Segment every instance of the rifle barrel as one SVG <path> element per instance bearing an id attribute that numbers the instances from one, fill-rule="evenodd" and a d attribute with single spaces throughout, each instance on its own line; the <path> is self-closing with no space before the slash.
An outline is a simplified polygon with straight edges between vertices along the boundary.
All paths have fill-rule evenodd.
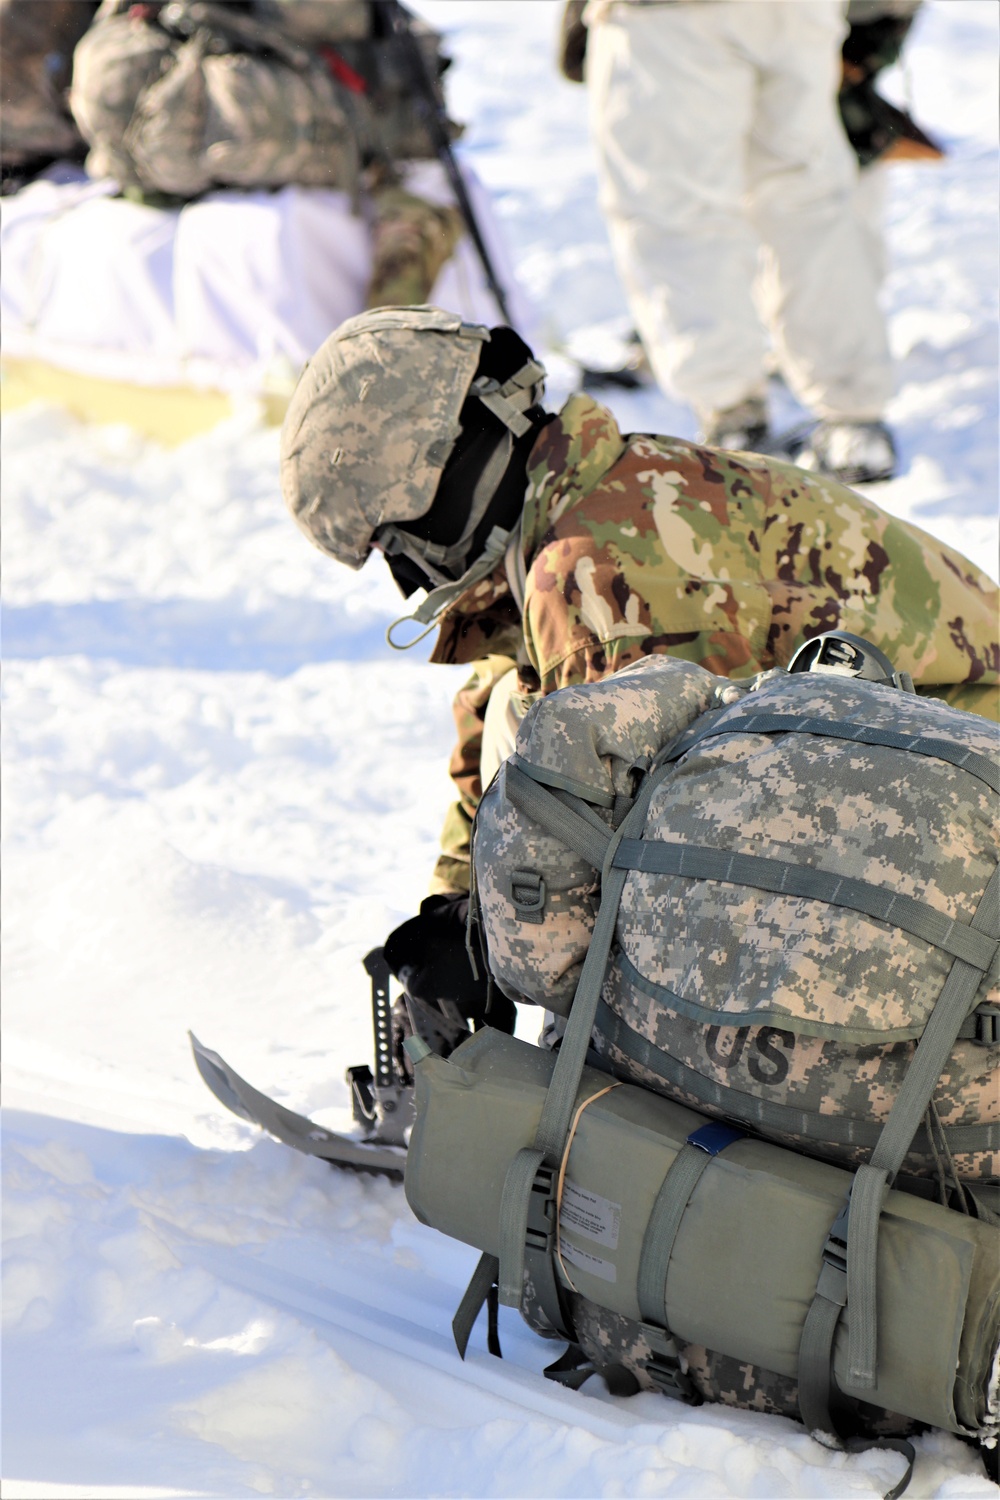
<path id="1" fill-rule="evenodd" d="M 506 298 L 488 251 L 452 146 L 443 112 L 436 95 L 435 86 L 412 28 L 410 14 L 398 0 L 383 0 L 392 31 L 405 40 L 416 96 L 417 106 L 423 116 L 439 159 L 447 175 L 470 236 L 479 257 L 490 291 L 496 302 L 503 321 L 510 326 L 511 320 Z"/>

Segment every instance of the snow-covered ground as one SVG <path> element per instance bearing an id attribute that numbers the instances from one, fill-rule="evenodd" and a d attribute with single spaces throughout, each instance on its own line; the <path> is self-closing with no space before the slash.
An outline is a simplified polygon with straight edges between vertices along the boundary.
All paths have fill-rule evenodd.
<path id="1" fill-rule="evenodd" d="M 311 550 L 281 510 L 276 437 L 251 410 L 174 452 L 120 428 L 88 429 L 50 408 L 8 416 L 3 433 L 5 651 L 3 1496 L 878 1496 L 899 1474 L 898 1456 L 830 1454 L 792 1422 L 718 1408 L 687 1409 L 650 1395 L 613 1400 L 592 1381 L 576 1395 L 541 1378 L 553 1351 L 503 1310 L 504 1363 L 489 1357 L 479 1328 L 464 1366 L 451 1348 L 450 1321 L 476 1254 L 415 1223 L 398 1186 L 335 1172 L 267 1140 L 216 1106 L 192 1068 L 187 1027 L 292 1107 L 344 1128 L 349 1114 L 343 1068 L 371 1054 L 367 981 L 359 961 L 422 897 L 448 795 L 449 700 L 461 674 L 387 652 L 381 633 L 400 603 L 386 573 L 346 574 Z M 996 571 L 996 93 L 998 8 L 992 0 L 928 0 L 907 53 L 916 116 L 949 147 L 946 163 L 891 171 L 887 300 L 899 376 L 891 418 L 902 443 L 902 474 L 876 496 Z M 423 0 L 420 9 L 450 34 L 453 110 L 472 122 L 462 147 L 494 192 L 524 280 L 543 311 L 550 341 L 594 344 L 625 315 L 597 211 L 583 95 L 552 71 L 558 7 L 547 0 Z M 972 1452 L 947 1435 L 920 1438 L 913 1496 L 995 1496 Z M 624 426 L 693 433 L 691 414 L 657 394 L 612 397 Z"/>

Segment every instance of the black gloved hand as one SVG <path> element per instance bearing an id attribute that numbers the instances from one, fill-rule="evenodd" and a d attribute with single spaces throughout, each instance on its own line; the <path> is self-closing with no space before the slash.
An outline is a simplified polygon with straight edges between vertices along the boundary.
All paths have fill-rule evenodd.
<path id="1" fill-rule="evenodd" d="M 410 996 L 432 1006 L 441 1001 L 452 1001 L 476 1029 L 486 1024 L 512 1034 L 517 1011 L 514 1004 L 494 987 L 492 1001 L 487 1013 L 488 985 L 484 963 L 478 963 L 479 977 L 473 974 L 466 948 L 466 922 L 469 898 L 464 895 L 433 895 L 421 902 L 420 912 L 392 932 L 385 942 L 384 951 L 389 968 Z"/>

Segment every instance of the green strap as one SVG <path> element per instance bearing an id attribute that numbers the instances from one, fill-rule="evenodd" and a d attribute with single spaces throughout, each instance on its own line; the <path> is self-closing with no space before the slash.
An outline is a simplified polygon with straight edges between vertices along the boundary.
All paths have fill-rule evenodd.
<path id="1" fill-rule="evenodd" d="M 554 1169 L 561 1160 L 583 1071 L 616 926 L 619 903 L 628 871 L 613 868 L 612 862 L 620 841 L 629 833 L 641 831 L 650 798 L 660 777 L 650 777 L 618 830 L 609 839 L 602 869 L 601 903 L 542 1110 L 533 1148 L 524 1148 L 514 1158 L 508 1170 L 501 1203 L 500 1300 L 507 1305 L 521 1306 L 530 1198 L 540 1167 Z M 539 786 L 536 790 L 559 810 L 547 809 L 558 822 L 568 810 L 554 794 Z M 549 1245 L 548 1268 L 554 1282 L 554 1265 Z"/>
<path id="2" fill-rule="evenodd" d="M 849 1221 L 848 1262 L 848 1298 L 851 1308 L 848 1354 L 848 1381 L 853 1388 L 868 1390 L 876 1385 L 876 1331 L 875 1316 L 878 1224 L 885 1193 L 898 1172 L 952 1050 L 962 1024 L 971 1009 L 981 981 L 979 970 L 957 959 L 950 970 L 869 1163 L 858 1170 Z M 996 867 L 972 920 L 974 930 L 991 936 L 1000 930 L 1000 866 Z"/>
<path id="3" fill-rule="evenodd" d="M 686 733 L 671 746 L 666 758 L 674 761 L 704 739 L 728 733 L 750 734 L 803 733 L 876 746 L 898 749 L 949 763 L 972 774 L 994 791 L 1000 791 L 1000 768 L 989 756 L 937 737 L 902 733 L 898 731 L 840 720 L 827 720 L 819 717 L 770 714 L 750 714 L 744 717 L 732 716 L 725 722 L 714 721 Z"/>
<path id="4" fill-rule="evenodd" d="M 961 1028 L 972 1008 L 982 978 L 979 966 L 958 960 L 952 965 L 924 1031 L 897 1098 L 872 1157 L 872 1166 L 886 1168 L 892 1177 L 899 1169 Z M 1000 870 L 999 864 L 990 878 L 971 923 L 972 929 L 997 944 L 1000 939 Z"/>
<path id="5" fill-rule="evenodd" d="M 856 1172 L 847 1216 L 845 1267 L 841 1269 L 836 1223 L 825 1248 L 820 1282 L 803 1331 L 806 1359 L 800 1350 L 799 1388 L 803 1419 L 826 1430 L 834 1430 L 830 1415 L 833 1345 L 839 1314 L 830 1310 L 842 1297 L 850 1306 L 846 1387 L 851 1391 L 869 1392 L 877 1387 L 877 1256 L 879 1221 L 885 1195 L 905 1157 L 980 985 L 979 970 L 957 959 L 950 970 L 870 1160 Z M 974 930 L 992 935 L 1000 931 L 1000 865 L 991 876 L 971 923 Z"/>
<path id="6" fill-rule="evenodd" d="M 711 1160 L 710 1155 L 687 1142 L 670 1165 L 657 1196 L 644 1237 L 640 1257 L 637 1287 L 638 1300 L 643 1321 L 669 1328 L 666 1305 L 666 1287 L 668 1267 L 678 1229 L 694 1190 Z"/>
<path id="7" fill-rule="evenodd" d="M 847 1298 L 846 1247 L 845 1242 L 843 1268 L 827 1258 L 830 1243 L 828 1239 L 816 1290 L 803 1325 L 798 1354 L 798 1401 L 801 1418 L 809 1433 L 827 1433 L 836 1440 L 839 1436 L 830 1409 L 832 1391 L 831 1378 L 831 1353 L 839 1319 Z"/>
<path id="8" fill-rule="evenodd" d="M 599 806 L 610 810 L 614 804 L 616 794 L 606 781 L 600 786 L 591 784 L 571 775 L 531 761 L 514 752 L 508 761 L 529 778 L 551 790 L 563 791 L 572 795 L 594 816 L 593 808 Z"/>
<path id="9" fill-rule="evenodd" d="M 890 1173 L 869 1163 L 858 1168 L 853 1183 L 848 1221 L 847 1262 L 847 1299 L 851 1309 L 849 1325 L 847 1385 L 852 1389 L 872 1391 L 877 1383 L 877 1254 L 880 1217 L 890 1183 Z"/>
<path id="10" fill-rule="evenodd" d="M 883 1494 L 882 1500 L 899 1500 L 906 1490 L 910 1482 L 915 1464 L 916 1452 L 913 1443 L 906 1438 L 890 1437 L 878 1437 L 872 1438 L 856 1437 L 843 1440 L 844 1451 L 854 1454 L 875 1450 L 892 1451 L 901 1454 L 906 1461 L 906 1466 L 900 1480 Z"/>
<path id="11" fill-rule="evenodd" d="M 571 1007 L 569 1022 L 578 1017 L 576 1026 L 567 1024 L 543 1107 L 535 1142 L 555 1160 L 560 1160 L 570 1123 L 591 1036 L 593 1021 L 603 985 L 609 954 L 614 937 L 619 901 L 628 874 L 623 871 L 611 871 L 602 885 L 601 903 L 591 941 Z"/>
<path id="12" fill-rule="evenodd" d="M 553 792 L 532 780 L 508 760 L 503 769 L 505 795 L 512 805 L 598 869 L 603 867 L 612 831 L 603 824 L 598 829 Z"/>
<path id="13" fill-rule="evenodd" d="M 597 1012 L 596 1029 L 601 1036 L 638 1066 L 662 1078 L 672 1088 L 695 1098 L 700 1104 L 761 1131 L 802 1137 L 820 1144 L 874 1148 L 880 1137 L 883 1125 L 869 1120 L 807 1111 L 788 1105 L 771 1102 L 707 1078 L 652 1044 L 602 1001 Z M 946 1127 L 943 1133 L 951 1154 L 1000 1150 L 1000 1123 Z M 912 1147 L 925 1153 L 931 1150 L 925 1130 L 916 1131 Z"/>
<path id="14" fill-rule="evenodd" d="M 523 1294 L 524 1254 L 529 1212 L 529 1197 L 538 1169 L 544 1161 L 545 1151 L 525 1147 L 514 1156 L 506 1175 L 500 1208 L 499 1285 L 499 1297 L 503 1305 L 520 1307 Z"/>
<path id="15" fill-rule="evenodd" d="M 401 651 L 410 649 L 421 641 L 434 629 L 443 613 L 468 589 L 491 573 L 504 556 L 511 534 L 494 526 L 489 535 L 483 552 L 476 560 L 456 581 L 446 583 L 432 589 L 414 611 L 391 622 L 385 633 L 386 642 L 395 650 Z M 405 642 L 398 642 L 393 638 L 397 627 L 408 622 L 426 626 L 422 632 Z"/>
<path id="16" fill-rule="evenodd" d="M 948 916 L 925 903 L 869 883 L 827 871 L 796 865 L 787 861 L 662 840 L 624 839 L 613 858 L 614 867 L 745 885 L 785 895 L 819 900 L 854 910 L 897 927 L 986 972 L 993 966 L 1000 941 Z"/>
<path id="17" fill-rule="evenodd" d="M 464 1360 L 471 1332 L 480 1312 L 497 1280 L 499 1265 L 498 1257 L 482 1254 L 452 1322 L 453 1335 L 460 1357 Z"/>
<path id="18" fill-rule="evenodd" d="M 637 1295 L 643 1320 L 666 1331 L 669 1327 L 666 1291 L 669 1264 L 679 1227 L 700 1179 L 712 1159 L 735 1141 L 745 1138 L 744 1132 L 724 1122 L 707 1122 L 691 1133 L 668 1169 L 655 1201 L 641 1247 L 637 1286 Z"/>

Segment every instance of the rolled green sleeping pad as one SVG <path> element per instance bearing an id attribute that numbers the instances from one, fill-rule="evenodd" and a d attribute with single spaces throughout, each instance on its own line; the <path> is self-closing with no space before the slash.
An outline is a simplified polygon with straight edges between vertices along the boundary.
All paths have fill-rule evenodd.
<path id="1" fill-rule="evenodd" d="M 661 1317 L 675 1337 L 795 1378 L 803 1324 L 814 1296 L 827 1237 L 846 1200 L 853 1174 L 720 1125 L 658 1095 L 586 1068 L 577 1097 L 576 1121 L 562 1173 L 557 1264 L 558 1279 L 592 1301 L 632 1319 L 654 1320 L 649 1310 L 650 1270 L 663 1258 L 647 1228 L 667 1172 L 693 1133 L 715 1142 L 678 1226 L 664 1280 L 656 1287 Z M 995 1227 L 909 1193 L 890 1191 L 882 1213 L 878 1249 L 878 1368 L 876 1388 L 852 1393 L 846 1377 L 850 1306 L 840 1321 L 833 1360 L 838 1386 L 848 1395 L 936 1427 L 988 1440 L 998 1433 L 998 1345 L 1000 1341 L 1000 1237 Z M 416 1064 L 416 1117 L 407 1158 L 405 1184 L 407 1199 L 419 1220 L 491 1255 L 500 1253 L 502 1195 L 509 1164 L 518 1151 L 533 1143 L 555 1055 L 492 1030 L 483 1030 L 445 1059 L 429 1054 Z"/>

